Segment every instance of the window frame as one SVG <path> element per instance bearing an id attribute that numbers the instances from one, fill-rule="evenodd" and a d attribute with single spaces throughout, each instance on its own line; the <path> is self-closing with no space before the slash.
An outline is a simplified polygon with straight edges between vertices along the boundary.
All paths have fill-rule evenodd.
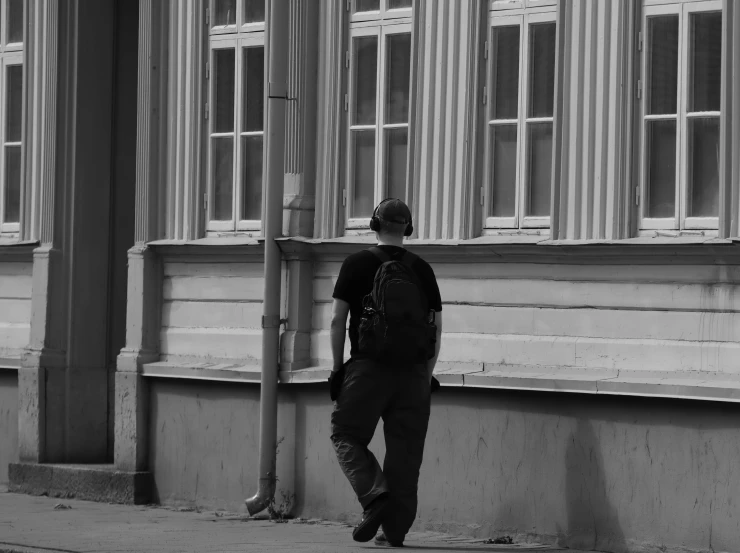
<path id="1" fill-rule="evenodd" d="M 530 63 L 531 31 L 533 25 L 548 23 L 557 24 L 556 2 L 550 0 L 501 3 L 491 0 L 491 11 L 488 18 L 486 39 L 488 50 L 485 62 L 485 87 L 483 113 L 484 134 L 483 139 L 483 179 L 482 183 L 483 233 L 500 231 L 549 229 L 551 224 L 551 214 L 544 216 L 525 216 L 530 188 L 527 166 L 530 154 L 530 146 L 528 132 L 529 124 L 550 123 L 554 129 L 554 104 L 552 117 L 529 117 L 530 100 L 529 89 L 532 68 Z M 494 65 L 495 58 L 493 36 L 494 28 L 519 26 L 519 54 L 517 119 L 492 119 L 492 109 L 495 104 Z M 494 126 L 513 125 L 515 122 L 517 131 L 515 199 L 514 203 L 515 211 L 513 216 L 503 217 L 489 216 L 492 210 L 493 182 L 492 130 Z M 513 14 L 514 8 L 520 8 Z"/>
<path id="2" fill-rule="evenodd" d="M 646 0 L 641 17 L 642 48 L 640 54 L 640 80 L 642 87 L 639 109 L 640 119 L 639 176 L 638 191 L 639 203 L 637 207 L 638 231 L 717 231 L 719 227 L 719 213 L 722 208 L 718 204 L 718 214 L 714 217 L 691 217 L 687 215 L 689 203 L 689 172 L 690 168 L 688 126 L 689 119 L 716 118 L 719 122 L 722 111 L 692 112 L 688 109 L 691 92 L 690 41 L 692 14 L 718 12 L 724 17 L 721 0 Z M 676 114 L 647 114 L 648 109 L 650 76 L 649 71 L 649 37 L 648 24 L 650 18 L 672 15 L 678 16 L 678 54 Z M 676 182 L 674 192 L 674 215 L 670 217 L 647 217 L 649 206 L 648 184 L 647 123 L 655 120 L 676 120 Z"/>
<path id="3" fill-rule="evenodd" d="M 353 140 L 352 135 L 353 131 L 374 129 L 375 135 L 374 181 L 373 185 L 374 205 L 380 202 L 386 195 L 387 184 L 384 172 L 386 167 L 385 142 L 386 131 L 395 128 L 407 128 L 406 174 L 408 180 L 408 169 L 413 153 L 410 148 L 413 118 L 411 92 L 413 88 L 413 64 L 411 62 L 409 80 L 409 111 L 406 123 L 385 123 L 387 86 L 388 78 L 387 40 L 389 36 L 408 34 L 411 41 L 409 56 L 413 55 L 414 45 L 413 20 L 413 8 L 386 10 L 388 0 L 380 0 L 380 11 L 354 13 L 356 0 L 352 0 L 349 30 L 347 37 L 346 91 L 347 89 L 344 129 L 346 140 L 343 155 L 345 160 L 343 174 L 346 180 L 343 190 L 344 224 L 345 233 L 368 230 L 371 217 L 351 217 L 354 199 L 354 157 L 352 153 Z M 378 54 L 376 80 L 376 104 L 375 109 L 376 119 L 374 125 L 353 125 L 352 118 L 357 92 L 356 73 L 355 39 L 375 36 L 378 41 Z M 411 183 L 406 181 L 406 196 L 408 196 Z"/>
<path id="4" fill-rule="evenodd" d="M 9 32 L 9 0 L 0 0 L 0 104 L 0 128 L 2 143 L 0 147 L 0 236 L 16 237 L 20 232 L 20 221 L 23 211 L 22 201 L 24 184 L 22 177 L 20 183 L 21 195 L 21 205 L 19 205 L 19 222 L 5 222 L 5 200 L 7 187 L 6 176 L 6 165 L 7 161 L 6 146 L 20 146 L 21 163 L 24 158 L 24 149 L 23 139 L 19 142 L 6 142 L 8 114 L 8 67 L 19 66 L 25 71 L 23 60 L 24 41 L 19 42 L 7 43 Z M 24 5 L 21 25 L 25 26 L 26 12 Z M 22 76 L 22 81 L 26 80 Z"/>
<path id="5" fill-rule="evenodd" d="M 205 179 L 207 203 L 205 213 L 205 222 L 206 234 L 211 236 L 235 232 L 251 234 L 259 234 L 262 230 L 262 220 L 264 212 L 266 149 L 265 134 L 268 87 L 267 82 L 268 63 L 264 64 L 263 79 L 263 123 L 261 131 L 243 131 L 244 99 L 244 51 L 249 48 L 260 47 L 264 48 L 265 63 L 268 58 L 267 53 L 266 26 L 269 15 L 267 1 L 265 8 L 265 22 L 243 23 L 243 8 L 244 0 L 237 0 L 236 23 L 232 25 L 215 26 L 208 24 L 208 62 L 210 70 L 207 82 L 207 98 L 209 113 L 205 128 L 206 150 Z M 262 181 L 262 201 L 260 207 L 261 219 L 241 219 L 241 205 L 244 193 L 241 174 L 243 167 L 241 146 L 242 136 L 263 136 L 262 159 L 263 174 Z M 213 133 L 216 82 L 212 69 L 215 68 L 214 55 L 215 50 L 234 50 L 235 61 L 234 74 L 234 118 L 233 131 L 222 133 Z M 215 209 L 214 192 L 212 139 L 218 136 L 233 136 L 232 185 L 232 213 L 230 220 L 217 220 L 213 218 Z M 211 14 L 215 14 L 215 0 L 209 0 L 209 9 Z"/>
<path id="6" fill-rule="evenodd" d="M 489 0 L 489 11 L 518 10 L 532 10 L 537 8 L 550 7 L 557 7 L 557 0 Z"/>

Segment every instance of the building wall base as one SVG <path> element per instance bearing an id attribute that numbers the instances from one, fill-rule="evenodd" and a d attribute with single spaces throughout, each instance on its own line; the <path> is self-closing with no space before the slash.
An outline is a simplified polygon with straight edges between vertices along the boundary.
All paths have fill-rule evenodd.
<path id="1" fill-rule="evenodd" d="M 152 486 L 152 475 L 148 472 L 127 472 L 114 470 L 113 465 L 67 465 L 55 464 L 11 463 L 9 467 L 9 491 L 34 495 L 47 495 L 51 497 L 61 497 L 122 504 L 145 504 L 150 502 Z"/>

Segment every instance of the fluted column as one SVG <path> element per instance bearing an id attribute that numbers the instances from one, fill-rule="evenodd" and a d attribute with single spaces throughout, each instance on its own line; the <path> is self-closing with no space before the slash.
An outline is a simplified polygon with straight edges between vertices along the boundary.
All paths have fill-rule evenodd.
<path id="1" fill-rule="evenodd" d="M 468 238 L 473 232 L 475 206 L 472 197 L 474 171 L 472 137 L 476 132 L 477 104 L 480 21 L 486 1 L 450 2 L 446 0 L 426 0 L 414 3 L 416 59 L 415 107 L 412 187 L 413 193 L 412 204 L 419 238 Z"/>
<path id="2" fill-rule="evenodd" d="M 167 238 L 194 240 L 202 236 L 204 225 L 202 173 L 203 115 L 205 99 L 203 85 L 205 59 L 206 35 L 204 31 L 204 0 L 178 0 L 169 3 L 169 44 L 168 69 L 169 73 L 168 92 L 169 103 L 168 107 L 167 172 Z"/>
<path id="3" fill-rule="evenodd" d="M 552 238 L 557 239 L 617 239 L 629 236 L 628 220 L 630 192 L 628 185 L 632 180 L 630 175 L 632 132 L 631 117 L 634 93 L 633 68 L 636 0 L 606 0 L 598 2 L 587 0 L 561 0 L 558 12 L 558 80 L 556 94 L 555 137 L 553 194 Z"/>
<path id="4" fill-rule="evenodd" d="M 291 0 L 289 6 L 289 24 L 288 97 L 292 99 L 286 105 L 285 181 L 284 198 L 285 212 L 283 234 L 290 236 L 313 236 L 316 180 L 316 81 L 318 42 L 318 8 L 312 0 Z"/>
<path id="5" fill-rule="evenodd" d="M 344 210 L 342 206 L 340 166 L 344 85 L 343 80 L 344 49 L 346 45 L 346 0 L 322 0 L 319 4 L 318 56 L 322 63 L 318 66 L 317 125 L 316 140 L 317 144 L 316 157 L 316 205 L 314 235 L 320 238 L 330 238 L 343 233 Z"/>

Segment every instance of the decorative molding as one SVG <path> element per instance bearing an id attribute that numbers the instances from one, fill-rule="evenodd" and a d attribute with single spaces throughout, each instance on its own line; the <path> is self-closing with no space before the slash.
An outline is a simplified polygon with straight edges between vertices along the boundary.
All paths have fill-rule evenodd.
<path id="1" fill-rule="evenodd" d="M 205 191 L 203 184 L 203 130 L 205 93 L 203 74 L 206 58 L 205 53 L 206 43 L 203 0 L 178 0 L 170 3 L 169 18 L 168 84 L 167 139 L 167 238 L 193 240 L 203 235 L 204 219 L 202 195 Z"/>
<path id="2" fill-rule="evenodd" d="M 24 155 L 22 181 L 21 240 L 37 240 L 47 244 L 54 240 L 54 213 L 55 207 L 57 123 L 57 86 L 59 35 L 59 3 L 43 0 L 25 0 L 24 7 L 26 11 L 24 34 L 24 102 L 23 149 Z"/>
<path id="3" fill-rule="evenodd" d="M 168 61 L 167 56 L 169 3 L 156 0 L 141 0 L 139 7 L 138 101 L 137 112 L 136 200 L 135 242 L 139 244 L 160 238 L 162 234 L 159 219 L 163 184 L 166 174 L 166 130 Z"/>
<path id="4" fill-rule="evenodd" d="M 417 235 L 421 238 L 459 239 L 469 237 L 472 232 L 472 191 L 475 174 L 473 170 L 475 142 L 470 139 L 476 134 L 481 14 L 486 3 L 481 0 L 472 2 L 450 2 L 438 0 L 426 0 L 414 14 L 420 19 L 417 28 L 422 29 L 415 43 L 418 49 L 414 122 L 414 154 L 412 160 L 414 167 L 414 209 Z"/>
<path id="5" fill-rule="evenodd" d="M 316 176 L 317 198 L 315 217 L 314 235 L 323 238 L 329 238 L 340 235 L 343 231 L 344 211 L 342 204 L 342 180 L 340 172 L 342 152 L 343 95 L 345 91 L 344 72 L 344 53 L 346 46 L 346 19 L 345 0 L 324 0 L 320 2 L 319 15 L 319 58 L 322 62 L 318 68 Z"/>

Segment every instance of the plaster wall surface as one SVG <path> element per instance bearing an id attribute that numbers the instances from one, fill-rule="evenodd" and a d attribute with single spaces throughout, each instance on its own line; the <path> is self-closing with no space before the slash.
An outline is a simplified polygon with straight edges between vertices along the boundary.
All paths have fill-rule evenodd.
<path id="1" fill-rule="evenodd" d="M 439 361 L 449 366 L 477 366 L 482 370 L 494 369 L 498 366 L 549 367 L 583 370 L 669 371 L 674 372 L 696 371 L 737 375 L 740 371 L 740 269 L 735 266 L 675 264 L 670 265 L 640 264 L 490 263 L 469 261 L 458 263 L 433 262 L 443 301 L 445 333 Z M 311 342 L 311 358 L 314 365 L 330 365 L 331 357 L 329 334 L 332 294 L 341 263 L 319 259 L 315 264 L 313 284 L 314 303 Z"/>
<path id="2" fill-rule="evenodd" d="M 157 379 L 151 381 L 151 407 L 149 432 L 150 446 L 149 469 L 154 475 L 154 500 L 166 504 L 193 506 L 240 511 L 244 511 L 244 499 L 256 493 L 258 472 L 259 422 L 259 385 L 252 385 Z M 279 399 L 278 422 L 278 506 L 284 500 L 292 504 L 294 459 L 295 411 L 293 402 L 286 393 L 281 393 Z"/>
<path id="3" fill-rule="evenodd" d="M 416 527 L 484 537 L 505 533 L 575 548 L 609 551 L 736 551 L 740 527 L 736 498 L 740 493 L 740 474 L 735 461 L 740 455 L 739 408 L 733 405 L 691 401 L 443 388 L 434 398 L 422 472 Z M 158 380 L 152 383 L 151 465 L 160 502 L 243 510 L 242 500 L 255 490 L 258 434 L 258 390 L 257 386 Z M 361 510 L 336 461 L 330 440 L 330 402 L 324 385 L 294 386 L 282 389 L 278 435 L 285 438 L 278 456 L 278 486 L 288 495 L 295 493 L 293 515 L 356 522 Z M 370 446 L 382 464 L 384 452 L 381 423 Z"/>
<path id="4" fill-rule="evenodd" d="M 19 358 L 21 352 L 28 344 L 30 336 L 32 273 L 32 263 L 12 262 L 2 262 L 0 266 L 0 361 L 6 357 Z"/>
<path id="5" fill-rule="evenodd" d="M 261 263 L 206 263 L 170 262 L 164 265 L 161 347 L 162 356 L 164 360 L 221 359 L 255 363 L 261 354 L 261 326 L 263 283 L 263 267 Z"/>
<path id="6" fill-rule="evenodd" d="M 0 487 L 8 484 L 8 465 L 18 461 L 18 390 L 17 373 L 13 371 L 0 371 Z"/>

